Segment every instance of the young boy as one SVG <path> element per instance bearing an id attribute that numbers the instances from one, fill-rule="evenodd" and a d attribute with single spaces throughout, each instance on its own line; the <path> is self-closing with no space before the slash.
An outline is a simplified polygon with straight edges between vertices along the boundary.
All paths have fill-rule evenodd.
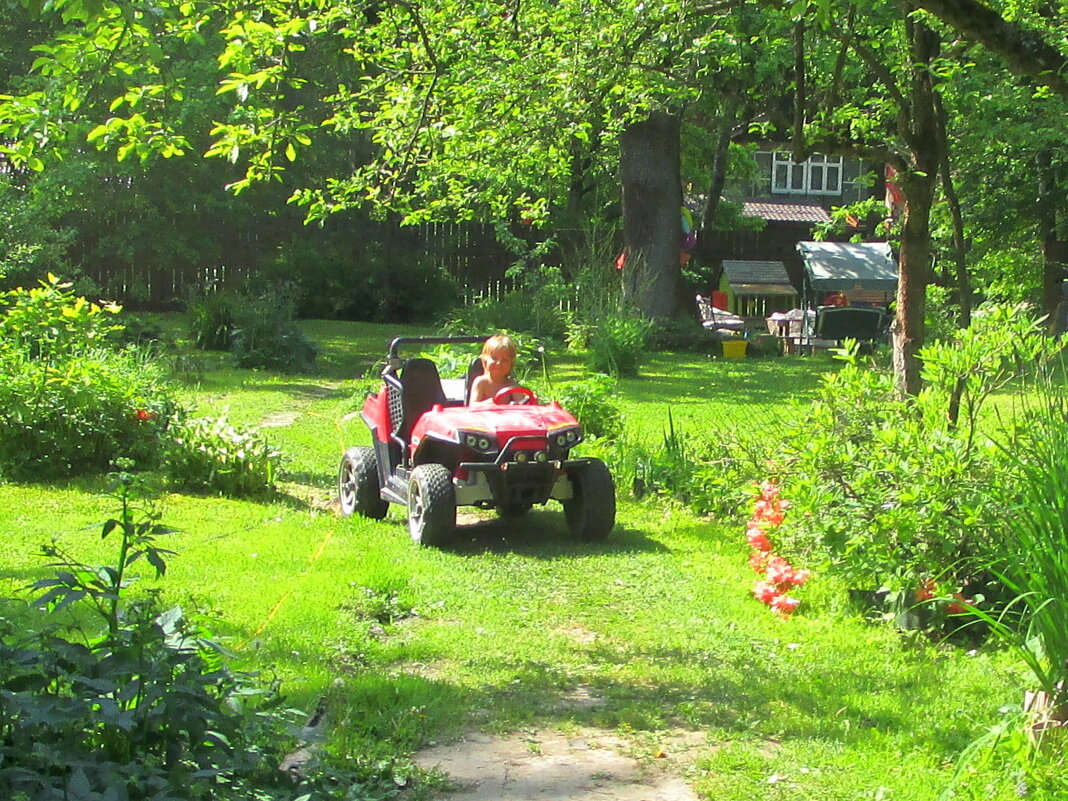
<path id="1" fill-rule="evenodd" d="M 484 343 L 481 356 L 484 372 L 471 383 L 469 404 L 474 405 L 492 404 L 495 396 L 500 390 L 517 385 L 512 372 L 516 357 L 516 346 L 512 339 L 503 333 L 491 337 Z"/>

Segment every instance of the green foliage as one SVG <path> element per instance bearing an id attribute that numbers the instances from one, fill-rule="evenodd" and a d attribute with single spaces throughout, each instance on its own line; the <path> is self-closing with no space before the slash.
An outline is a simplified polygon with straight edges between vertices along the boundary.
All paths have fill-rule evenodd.
<path id="1" fill-rule="evenodd" d="M 630 314 L 606 314 L 594 322 L 589 333 L 587 364 L 590 370 L 607 374 L 616 377 L 631 377 L 637 375 L 645 350 L 650 323 L 634 311 Z"/>
<path id="2" fill-rule="evenodd" d="M 563 408 L 572 413 L 582 426 L 585 434 L 589 436 L 611 439 L 617 438 L 623 432 L 623 417 L 619 406 L 616 382 L 607 375 L 595 374 L 582 381 L 563 385 L 557 399 Z"/>
<path id="3" fill-rule="evenodd" d="M 292 732 L 298 713 L 284 707 L 276 687 L 230 669 L 223 660 L 223 651 L 208 631 L 189 620 L 178 606 L 161 611 L 157 594 L 130 601 L 131 568 L 143 559 L 162 577 L 170 551 L 158 547 L 155 539 L 170 532 L 160 524 L 158 511 L 139 507 L 140 488 L 128 474 L 118 475 L 119 514 L 101 525 L 102 538 L 117 537 L 117 552 L 113 564 L 93 567 L 52 545 L 44 549 L 57 573 L 33 585 L 44 593 L 33 602 L 52 611 L 89 609 L 103 624 L 102 632 L 92 625 L 93 618 L 80 615 L 75 636 L 63 635 L 54 614 L 41 631 L 28 630 L 13 618 L 0 617 L 0 783 L 9 798 L 115 798 L 201 801 L 221 797 L 243 801 L 335 796 L 336 787 L 352 788 L 371 781 L 349 770 L 313 765 L 298 778 L 277 769 L 284 756 L 296 748 Z"/>
<path id="4" fill-rule="evenodd" d="M 1004 528 L 997 513 L 1000 503 L 991 493 L 1008 468 L 1005 450 L 995 446 L 980 428 L 984 402 L 1025 364 L 1038 367 L 1059 349 L 1059 344 L 1043 335 L 1037 322 L 1019 309 L 990 308 L 953 342 L 936 343 L 921 350 L 927 387 L 914 402 L 897 399 L 891 374 L 860 362 L 855 347 L 842 355 L 847 364 L 840 372 L 823 377 L 824 386 L 808 420 L 783 444 L 790 455 L 782 477 L 784 492 L 796 506 L 780 533 L 785 549 L 811 564 L 825 559 L 857 588 L 885 587 L 903 594 L 917 589 L 929 578 L 957 589 L 980 586 L 986 593 L 987 559 L 1003 547 Z"/>
<path id="5" fill-rule="evenodd" d="M 571 289 L 564 284 L 558 269 L 545 267 L 535 272 L 535 279 L 528 273 L 528 283 L 498 298 L 488 297 L 467 306 L 454 309 L 445 316 L 442 323 L 443 330 L 455 334 L 474 334 L 502 329 L 553 341 L 562 341 L 566 330 L 567 315 L 564 310 L 571 296 Z"/>
<path id="6" fill-rule="evenodd" d="M 165 470 L 170 480 L 178 487 L 211 491 L 234 497 L 255 496 L 273 492 L 284 455 L 256 430 L 230 425 L 225 411 L 217 418 L 194 418 L 177 421 L 169 429 L 164 445 Z"/>
<path id="7" fill-rule="evenodd" d="M 231 351 L 236 366 L 248 368 L 265 368 L 288 372 L 305 372 L 312 367 L 318 351 L 296 324 L 296 304 L 292 285 L 263 287 L 258 290 L 250 288 L 242 292 L 233 310 L 233 331 Z"/>
<path id="8" fill-rule="evenodd" d="M 74 296 L 66 285 L 51 277 L 40 288 L 7 292 L 8 307 L 0 318 L 0 330 L 4 337 L 0 360 L 0 471 L 11 477 L 39 479 L 81 474 L 105 469 L 117 458 L 128 457 L 144 468 L 156 464 L 159 454 L 159 438 L 177 409 L 174 397 L 155 361 L 137 350 L 116 351 L 102 346 L 121 329 L 110 310 Z"/>
<path id="9" fill-rule="evenodd" d="M 71 283 L 50 274 L 36 288 L 17 288 L 0 295 L 5 307 L 0 322 L 0 336 L 6 341 L 4 346 L 16 348 L 36 358 L 47 360 L 67 357 L 85 348 L 103 344 L 108 336 L 122 327 L 110 317 L 120 312 L 120 307 L 110 304 L 100 305 L 74 295 Z"/>
<path id="10" fill-rule="evenodd" d="M 293 284 L 255 286 L 251 284 L 238 292 L 221 292 L 199 298 L 189 304 L 190 335 L 196 347 L 209 350 L 229 350 L 236 366 L 248 368 L 263 368 L 295 373 L 305 372 L 313 366 L 317 351 L 296 324 L 296 290 Z"/>
<path id="11" fill-rule="evenodd" d="M 1015 648 L 1056 707 L 1068 698 L 1068 551 L 1068 426 L 1068 400 L 1062 387 L 1047 386 L 1036 408 L 1028 413 L 1015 435 L 998 440 L 1009 464 L 996 490 L 1003 508 L 1002 523 L 1012 534 L 998 551 L 992 551 L 993 571 L 1015 597 L 1000 615 L 976 608 L 975 613 L 990 626 L 992 631 Z"/>
<path id="12" fill-rule="evenodd" d="M 47 590 L 34 601 L 39 606 L 61 609 L 73 603 L 86 601 L 106 623 L 108 638 L 118 637 L 126 613 L 122 608 L 123 592 L 129 584 L 128 570 L 142 558 L 154 568 L 157 579 L 166 573 L 166 557 L 175 553 L 156 545 L 157 538 L 175 532 L 159 523 L 160 513 L 151 507 L 139 509 L 136 502 L 143 489 L 131 474 L 119 473 L 114 476 L 117 483 L 115 496 L 120 505 L 118 517 L 106 520 L 101 529 L 102 541 L 117 532 L 119 544 L 115 565 L 105 567 L 93 567 L 79 561 L 55 541 L 42 549 L 45 557 L 51 559 L 50 567 L 60 569 L 53 577 L 40 580 L 33 584 L 34 590 Z M 119 460 L 127 468 L 134 464 L 128 460 Z"/>
<path id="13" fill-rule="evenodd" d="M 692 316 L 654 321 L 647 338 L 650 349 L 658 351 L 667 350 L 712 354 L 720 352 L 720 343 L 715 333 L 703 328 Z"/>
<path id="14" fill-rule="evenodd" d="M 0 242 L 0 272 L 4 287 L 30 286 L 50 273 L 69 275 L 71 271 L 68 262 L 67 254 L 74 232 L 48 219 L 45 212 L 26 191 L 13 185 L 10 179 L 3 177 L 0 181 L 0 229 L 5 233 Z"/>
<path id="15" fill-rule="evenodd" d="M 234 308 L 237 304 L 237 299 L 233 294 L 225 292 L 214 292 L 195 298 L 187 304 L 189 334 L 194 347 L 204 350 L 229 350 L 231 345 L 234 326 Z"/>

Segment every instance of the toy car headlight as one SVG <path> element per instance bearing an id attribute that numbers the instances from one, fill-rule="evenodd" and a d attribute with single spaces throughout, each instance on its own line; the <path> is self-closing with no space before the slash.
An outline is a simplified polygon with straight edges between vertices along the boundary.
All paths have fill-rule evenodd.
<path id="1" fill-rule="evenodd" d="M 473 450 L 483 453 L 494 453 L 497 449 L 495 439 L 483 433 L 460 432 L 460 440 L 463 445 Z"/>
<path id="2" fill-rule="evenodd" d="M 559 430 L 551 434 L 549 438 L 551 444 L 559 449 L 570 449 L 583 440 L 581 428 L 577 427 L 566 428 Z"/>

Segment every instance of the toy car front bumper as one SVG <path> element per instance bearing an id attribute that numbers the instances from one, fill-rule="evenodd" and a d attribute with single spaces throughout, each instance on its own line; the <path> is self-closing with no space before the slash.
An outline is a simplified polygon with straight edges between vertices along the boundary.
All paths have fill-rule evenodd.
<path id="1" fill-rule="evenodd" d="M 466 472 L 467 480 L 454 480 L 456 491 L 456 501 L 458 505 L 490 506 L 514 506 L 543 504 L 550 499 L 567 500 L 573 498 L 573 489 L 569 474 L 570 469 L 583 465 L 587 459 L 572 459 L 543 462 L 506 462 L 500 463 L 464 462 L 459 465 L 460 471 Z"/>

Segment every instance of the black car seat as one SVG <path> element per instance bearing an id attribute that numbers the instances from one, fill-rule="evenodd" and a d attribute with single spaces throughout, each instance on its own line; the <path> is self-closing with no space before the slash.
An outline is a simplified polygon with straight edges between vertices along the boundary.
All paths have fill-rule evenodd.
<path id="1" fill-rule="evenodd" d="M 465 403 L 470 404 L 471 400 L 471 388 L 473 383 L 476 378 L 484 373 L 484 365 L 481 357 L 476 357 L 469 367 L 465 378 L 464 389 L 464 397 Z"/>
<path id="2" fill-rule="evenodd" d="M 436 404 L 446 404 L 446 398 L 436 366 L 431 360 L 424 358 L 413 358 L 407 360 L 401 369 L 399 376 L 401 388 L 401 418 L 395 434 L 405 442 L 409 440 L 413 424 Z"/>

